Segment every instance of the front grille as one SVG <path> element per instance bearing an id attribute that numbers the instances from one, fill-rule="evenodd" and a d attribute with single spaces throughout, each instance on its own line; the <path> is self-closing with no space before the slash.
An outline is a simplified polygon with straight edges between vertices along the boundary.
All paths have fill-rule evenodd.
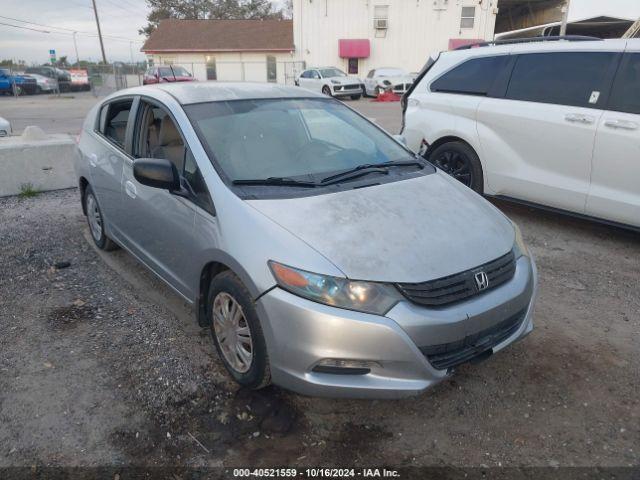
<path id="1" fill-rule="evenodd" d="M 414 303 L 425 306 L 442 306 L 457 302 L 472 296 L 492 289 L 506 282 L 512 278 L 515 272 L 515 257 L 513 251 L 493 261 L 467 271 L 423 283 L 399 283 L 395 285 L 405 297 Z M 480 272 L 486 273 L 488 281 L 488 287 L 481 292 L 476 284 L 475 275 Z"/>
<path id="2" fill-rule="evenodd" d="M 347 85 L 343 86 L 343 89 L 346 90 L 354 90 L 359 89 L 361 88 L 359 84 L 354 84 L 352 85 Z"/>
<path id="3" fill-rule="evenodd" d="M 403 92 L 407 90 L 412 85 L 410 84 L 398 84 L 393 87 L 394 92 L 395 91 L 399 91 Z"/>
<path id="4" fill-rule="evenodd" d="M 470 361 L 479 356 L 490 351 L 494 347 L 515 333 L 521 325 L 526 313 L 525 309 L 497 324 L 489 328 L 472 335 L 470 335 L 459 341 L 455 342 L 431 346 L 421 347 L 421 351 L 434 368 L 441 370 L 447 369 Z"/>

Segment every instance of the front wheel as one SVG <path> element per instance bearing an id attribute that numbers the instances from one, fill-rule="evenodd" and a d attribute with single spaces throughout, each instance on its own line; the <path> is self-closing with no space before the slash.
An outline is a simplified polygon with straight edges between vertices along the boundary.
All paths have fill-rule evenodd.
<path id="1" fill-rule="evenodd" d="M 361 97 L 361 95 L 352 95 L 350 98 L 353 100 L 359 100 Z"/>
<path id="2" fill-rule="evenodd" d="M 225 367 L 235 381 L 246 388 L 259 389 L 268 385 L 271 381 L 269 360 L 264 336 L 251 295 L 236 275 L 230 271 L 224 271 L 212 279 L 209 289 L 207 302 L 210 321 L 212 338 L 216 349 Z"/>
<path id="3" fill-rule="evenodd" d="M 483 175 L 481 163 L 475 151 L 468 144 L 458 141 L 453 142 L 448 142 L 437 147 L 427 156 L 427 160 L 468 187 L 481 194 L 483 193 Z"/>
<path id="4" fill-rule="evenodd" d="M 331 97 L 332 95 L 332 94 L 331 90 L 329 86 L 324 86 L 322 89 L 322 93 L 326 95 Z"/>

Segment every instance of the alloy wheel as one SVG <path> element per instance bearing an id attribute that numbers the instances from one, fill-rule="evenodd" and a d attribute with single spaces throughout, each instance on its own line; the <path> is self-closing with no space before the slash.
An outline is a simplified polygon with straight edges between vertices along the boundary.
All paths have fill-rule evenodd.
<path id="1" fill-rule="evenodd" d="M 429 159 L 433 164 L 468 187 L 472 187 L 473 179 L 470 159 L 465 155 L 457 151 L 448 150 L 441 152 L 437 157 Z"/>
<path id="2" fill-rule="evenodd" d="M 245 373 L 250 369 L 253 359 L 253 343 L 250 329 L 241 307 L 237 301 L 229 294 L 225 292 L 219 292 L 215 298 L 213 304 L 213 330 L 219 346 L 226 361 L 233 369 L 239 373 Z"/>

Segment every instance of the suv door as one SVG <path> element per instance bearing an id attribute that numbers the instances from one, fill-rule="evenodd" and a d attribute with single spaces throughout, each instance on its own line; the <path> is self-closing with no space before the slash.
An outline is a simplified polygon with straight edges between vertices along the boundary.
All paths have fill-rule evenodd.
<path id="1" fill-rule="evenodd" d="M 210 217 L 214 214 L 211 198 L 196 162 L 187 145 L 176 121 L 165 106 L 150 100 L 141 100 L 136 118 L 135 131 L 132 141 L 132 149 L 134 158 L 163 158 L 175 164 L 182 177 L 182 184 L 185 190 L 183 196 L 164 190 L 143 185 L 136 180 L 133 174 L 133 159 L 128 159 L 124 164 L 122 202 L 127 214 L 123 224 L 123 232 L 129 249 L 161 277 L 188 300 L 192 301 L 197 291 L 199 274 L 197 262 L 201 260 L 196 253 L 204 249 L 193 232 L 197 213 Z"/>
<path id="2" fill-rule="evenodd" d="M 96 137 L 92 150 L 87 159 L 90 169 L 91 183 L 101 208 L 108 235 L 117 240 L 122 240 L 121 229 L 123 215 L 121 199 L 121 186 L 123 167 L 125 160 L 130 158 L 128 153 L 131 130 L 129 126 L 133 121 L 135 102 L 133 97 L 116 99 L 102 106 L 94 132 Z"/>
<path id="3" fill-rule="evenodd" d="M 518 55 L 503 99 L 486 99 L 478 106 L 477 129 L 482 148 L 483 166 L 488 187 L 492 194 L 512 197 L 584 214 L 590 181 L 592 152 L 597 128 L 619 56 L 615 53 L 602 51 L 578 51 L 564 52 L 550 51 L 542 53 L 524 53 Z"/>
<path id="4" fill-rule="evenodd" d="M 593 157 L 593 169 L 586 213 L 593 216 L 640 227 L 640 51 L 625 53 L 613 85 L 607 110 L 602 116 L 598 125 Z"/>

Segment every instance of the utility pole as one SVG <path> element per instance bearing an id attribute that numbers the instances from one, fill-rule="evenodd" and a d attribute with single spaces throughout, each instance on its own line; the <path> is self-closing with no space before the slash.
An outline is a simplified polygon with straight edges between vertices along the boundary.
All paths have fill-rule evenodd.
<path id="1" fill-rule="evenodd" d="M 77 32 L 75 30 L 73 33 L 73 39 L 76 57 L 76 66 L 79 66 L 79 57 L 77 44 L 76 37 Z"/>
<path id="2" fill-rule="evenodd" d="M 560 36 L 562 36 L 566 35 L 568 19 L 569 10 L 570 6 L 570 0 L 566 0 L 563 8 L 562 11 L 563 16 L 562 17 L 562 21 L 560 29 Z"/>
<path id="3" fill-rule="evenodd" d="M 105 65 L 107 62 L 104 47 L 102 35 L 100 25 L 98 13 L 95 0 L 92 0 L 93 7 L 96 21 L 98 34 L 100 43 L 101 50 L 103 62 Z"/>

